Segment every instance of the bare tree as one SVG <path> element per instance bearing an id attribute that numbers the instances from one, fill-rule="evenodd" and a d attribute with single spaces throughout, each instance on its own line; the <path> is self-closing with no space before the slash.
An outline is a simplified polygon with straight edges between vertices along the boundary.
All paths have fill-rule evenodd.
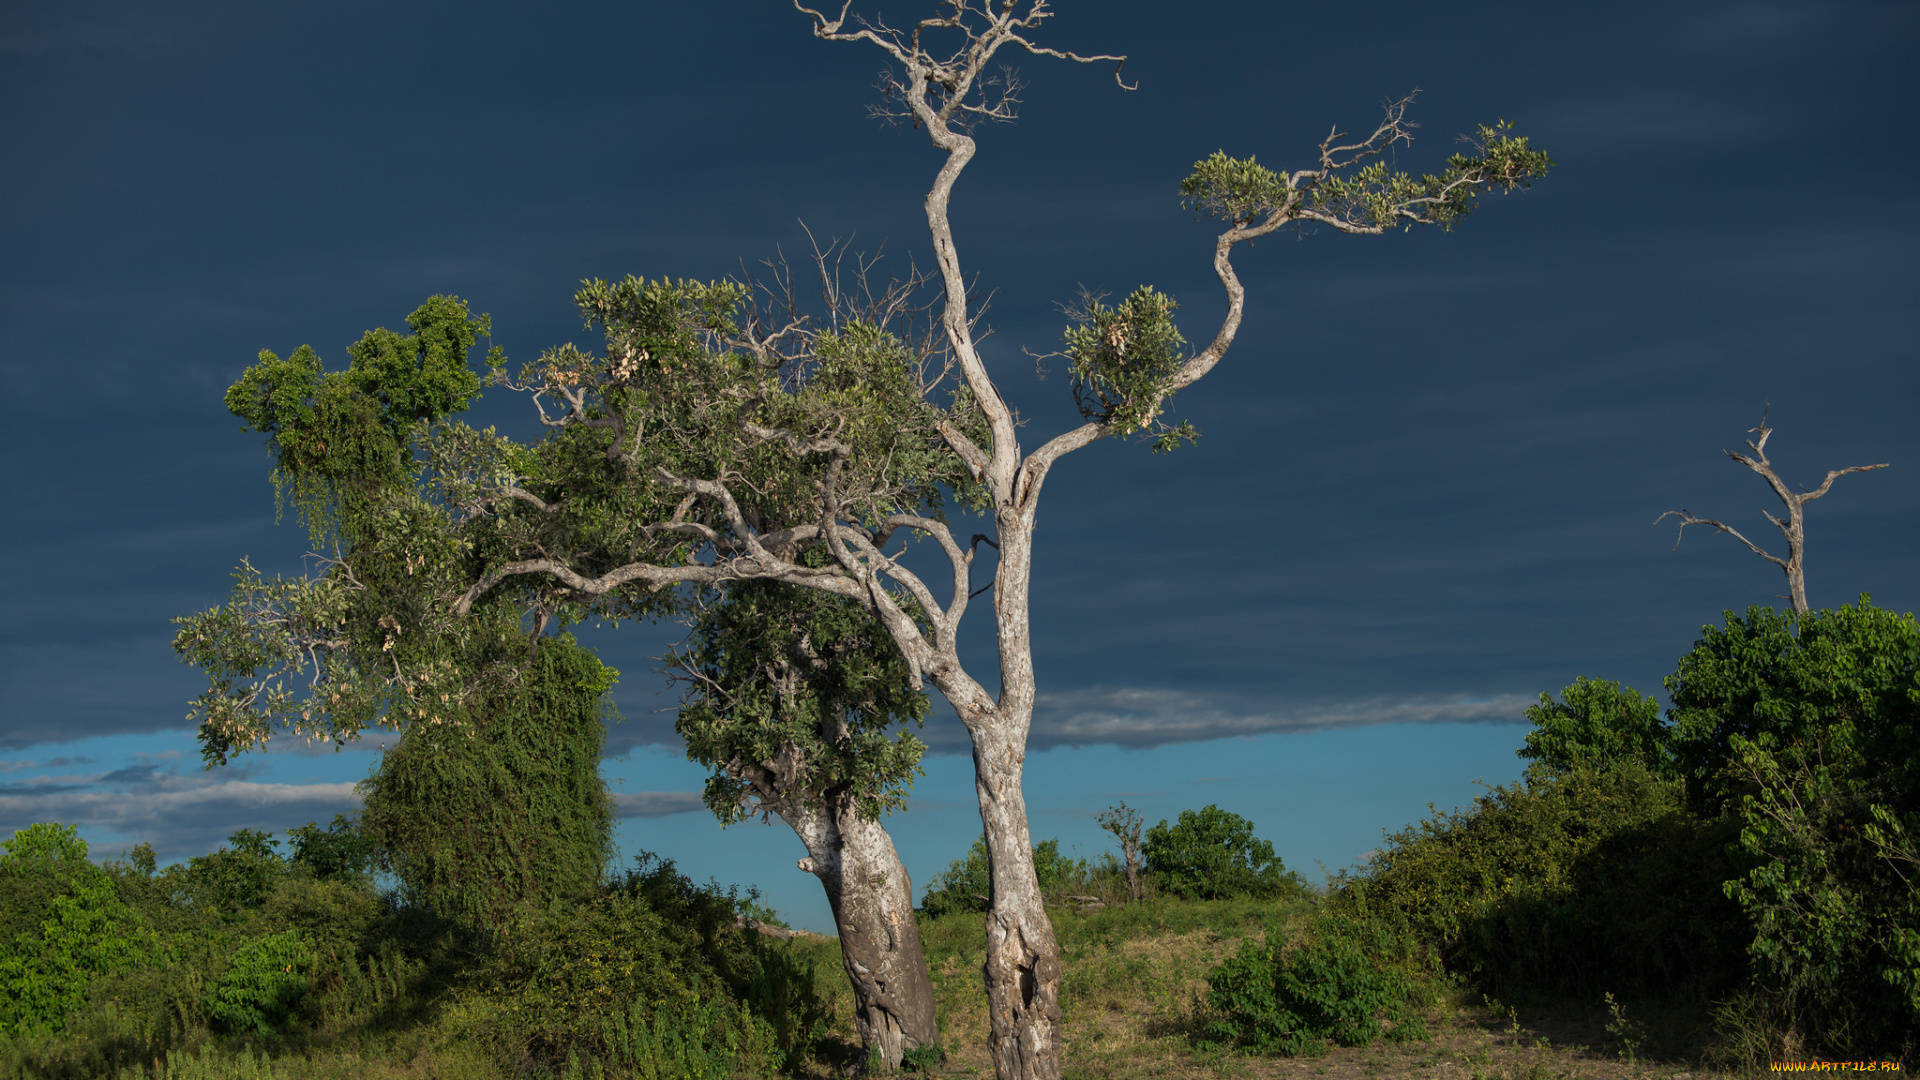
<path id="1" fill-rule="evenodd" d="M 1772 432 L 1764 414 L 1760 425 L 1748 432 L 1758 436 L 1746 442 L 1752 456 L 1733 451 L 1723 451 L 1728 457 L 1752 470 L 1765 480 L 1786 508 L 1786 517 L 1781 519 L 1763 511 L 1763 515 L 1782 532 L 1787 544 L 1787 556 L 1783 558 L 1766 551 L 1732 527 L 1718 520 L 1693 516 L 1687 509 L 1668 511 L 1655 520 L 1655 525 L 1669 517 L 1679 517 L 1680 525 L 1674 550 L 1678 548 L 1687 525 L 1706 525 L 1732 536 L 1758 555 L 1782 568 L 1789 584 L 1791 605 L 1796 613 L 1808 612 L 1804 575 L 1804 504 L 1825 495 L 1839 476 L 1887 468 L 1888 462 L 1829 471 L 1821 485 L 1813 491 L 1793 492 L 1774 470 L 1765 453 L 1765 446 Z"/>
<path id="2" fill-rule="evenodd" d="M 603 356 L 567 346 L 550 351 L 512 383 L 532 394 L 554 436 L 529 451 L 471 432 L 438 463 L 443 475 L 462 477 L 443 497 L 499 523 L 478 555 L 484 569 L 454 607 L 460 611 L 495 589 L 530 591 L 542 602 L 618 615 L 660 589 L 766 578 L 843 596 L 878 621 L 898 647 L 914 690 L 931 681 L 971 735 L 978 798 L 992 871 L 985 974 L 995 1072 L 1002 1078 L 1057 1078 L 1060 953 L 1039 889 L 1021 786 L 1036 694 L 1029 609 L 1036 514 L 1043 485 L 1058 460 L 1105 437 L 1142 435 L 1164 450 L 1195 438 L 1193 428 L 1161 419 L 1172 395 L 1210 372 L 1231 346 L 1242 320 L 1245 294 L 1230 261 L 1235 246 L 1289 227 L 1317 226 L 1357 236 L 1421 225 L 1451 228 L 1484 193 L 1528 187 L 1552 162 L 1504 125 L 1482 127 L 1436 176 L 1391 171 L 1383 157 L 1412 138 L 1405 97 L 1363 138 L 1332 130 L 1311 167 L 1283 173 L 1220 152 L 1197 164 L 1180 189 L 1189 208 L 1224 221 L 1212 258 L 1228 310 L 1206 348 L 1191 354 L 1172 322 L 1173 300 L 1144 286 L 1113 307 L 1090 301 L 1078 313 L 1063 346 L 1085 422 L 1023 453 L 1016 416 L 985 368 L 975 333 L 979 312 L 962 269 L 947 209 L 957 180 L 976 151 L 976 124 L 1014 119 L 1019 83 L 987 75 L 1002 48 L 1089 64 L 1125 59 L 1047 48 L 1028 37 L 1052 14 L 1046 0 L 946 0 L 945 14 L 902 29 L 818 12 L 797 2 L 819 39 L 876 46 L 891 62 L 879 115 L 910 120 L 944 157 L 923 202 L 941 286 L 938 346 L 919 350 L 870 320 L 824 326 L 770 306 L 745 306 L 752 291 L 739 283 L 589 282 L 576 299 L 608 338 Z M 971 599 L 989 590 L 997 637 L 997 693 L 966 668 L 957 641 Z M 895 535 L 929 538 L 945 562 L 945 596 L 888 547 Z M 990 531 L 962 541 L 941 511 L 949 498 L 991 519 Z M 991 583 L 976 587 L 972 566 L 983 542 L 998 556 Z"/>

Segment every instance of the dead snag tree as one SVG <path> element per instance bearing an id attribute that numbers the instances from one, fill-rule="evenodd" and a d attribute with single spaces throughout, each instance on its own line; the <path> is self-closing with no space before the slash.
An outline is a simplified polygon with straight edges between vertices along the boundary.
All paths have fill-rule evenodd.
<path id="1" fill-rule="evenodd" d="M 457 610 L 496 590 L 542 589 L 578 608 L 614 612 L 655 590 L 765 578 L 841 596 L 878 622 L 899 649 L 914 690 L 931 681 L 969 732 L 992 875 L 985 975 L 995 1070 L 1001 1078 L 1057 1078 L 1060 956 L 1036 877 L 1020 779 L 1036 693 L 1029 613 L 1034 525 L 1047 474 L 1063 456 L 1105 438 L 1141 435 L 1163 450 L 1192 440 L 1194 429 L 1162 419 L 1170 397 L 1210 372 L 1230 348 L 1243 317 L 1244 292 L 1230 261 L 1236 245 L 1294 226 L 1368 236 L 1424 224 L 1448 229 L 1473 209 L 1480 194 L 1529 187 L 1552 163 L 1504 124 L 1481 127 L 1436 175 L 1391 171 L 1383 156 L 1412 137 L 1404 98 L 1364 137 L 1333 130 L 1307 168 L 1280 172 L 1220 152 L 1198 163 L 1180 187 L 1186 206 L 1225 223 L 1211 256 L 1228 308 L 1206 348 L 1190 353 L 1172 320 L 1173 299 L 1144 286 L 1113 307 L 1091 301 L 1078 311 L 1062 346 L 1084 421 L 1026 453 L 1018 443 L 1016 418 L 977 351 L 978 305 L 968 291 L 948 213 L 957 180 L 976 152 L 975 123 L 1014 119 L 1018 85 L 984 76 L 1003 49 L 1074 61 L 1123 63 L 1123 56 L 1085 56 L 1039 44 L 1029 36 L 1052 14 L 1045 0 L 947 0 L 940 15 L 901 29 L 797 6 L 820 39 L 879 48 L 891 64 L 882 113 L 910 119 L 943 157 L 923 202 L 941 286 L 938 343 L 919 350 L 881 319 L 817 322 L 753 304 L 741 282 L 589 282 L 576 297 L 591 324 L 606 332 L 604 353 L 554 348 L 512 382 L 532 395 L 553 435 L 527 452 L 499 441 L 469 473 L 473 490 L 523 543 L 495 551 Z M 989 589 L 997 642 L 998 692 L 990 691 L 962 662 L 957 633 L 972 598 Z M 925 578 L 888 545 L 911 535 L 929 539 L 946 566 Z M 949 498 L 987 518 L 986 532 L 962 540 L 942 514 Z M 973 564 L 983 542 L 996 552 L 991 584 L 976 585 Z"/>
<path id="2" fill-rule="evenodd" d="M 1786 508 L 1786 517 L 1781 519 L 1763 511 L 1763 515 L 1782 532 L 1787 544 L 1787 556 L 1783 558 L 1770 553 L 1747 538 L 1736 529 L 1718 520 L 1693 516 L 1687 509 L 1668 511 L 1655 520 L 1655 525 L 1669 517 L 1678 517 L 1680 524 L 1674 550 L 1678 548 L 1688 525 L 1705 525 L 1732 536 L 1758 555 L 1782 568 L 1789 585 L 1789 599 L 1796 614 L 1809 611 L 1804 580 L 1804 504 L 1825 495 L 1839 476 L 1885 468 L 1888 463 L 1849 467 L 1828 472 L 1822 484 L 1813 491 L 1793 492 L 1774 470 L 1765 453 L 1765 446 L 1772 432 L 1764 415 L 1760 425 L 1748 432 L 1758 437 L 1746 441 L 1752 456 L 1733 451 L 1723 451 L 1730 459 L 1747 467 L 1764 479 Z"/>

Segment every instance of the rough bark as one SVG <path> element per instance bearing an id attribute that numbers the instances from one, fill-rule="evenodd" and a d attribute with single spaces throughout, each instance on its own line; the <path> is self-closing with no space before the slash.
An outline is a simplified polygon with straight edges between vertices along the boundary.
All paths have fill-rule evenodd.
<path id="1" fill-rule="evenodd" d="M 864 1045 L 890 1071 L 899 1069 L 906 1050 L 934 1045 L 938 1038 L 934 994 L 914 916 L 912 882 L 882 824 L 863 818 L 850 807 L 815 807 L 784 807 L 780 812 L 806 845 L 810 855 L 798 866 L 819 878 L 833 911 L 845 969 L 855 993 L 856 1022 Z"/>

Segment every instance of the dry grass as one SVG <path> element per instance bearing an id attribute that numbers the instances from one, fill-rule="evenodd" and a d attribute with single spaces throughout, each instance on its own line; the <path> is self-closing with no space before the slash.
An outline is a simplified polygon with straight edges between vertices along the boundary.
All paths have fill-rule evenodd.
<path id="1" fill-rule="evenodd" d="M 1427 1010 L 1428 1039 L 1360 1048 L 1333 1048 L 1320 1057 L 1270 1058 L 1196 1049 L 1188 1036 L 1206 1023 L 1205 975 L 1250 937 L 1262 936 L 1269 920 L 1292 932 L 1306 921 L 1306 906 L 1274 908 L 1248 902 L 1150 903 L 1087 914 L 1062 909 L 1052 913 L 1063 948 L 1062 1020 L 1065 1073 L 1070 1080 L 1308 1077 L 1443 1080 L 1699 1080 L 1736 1074 L 1702 1064 L 1704 1010 L 1696 1003 L 1628 1002 L 1613 1016 L 1598 1001 L 1589 1008 L 1543 1005 L 1515 1009 L 1459 991 L 1444 992 Z M 986 1010 L 979 976 L 985 948 L 980 916 L 950 916 L 922 926 L 937 997 L 946 1059 L 930 1070 L 934 1076 L 991 1077 Z M 830 940 L 813 942 L 819 953 L 822 990 L 834 996 L 838 1054 L 827 1054 L 822 1075 L 849 1075 L 855 1050 L 850 996 L 839 971 L 837 945 Z"/>

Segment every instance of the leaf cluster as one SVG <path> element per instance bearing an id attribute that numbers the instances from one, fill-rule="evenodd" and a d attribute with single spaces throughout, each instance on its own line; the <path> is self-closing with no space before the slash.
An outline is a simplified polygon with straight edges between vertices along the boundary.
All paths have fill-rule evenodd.
<path id="1" fill-rule="evenodd" d="M 1319 167 L 1281 174 L 1259 164 L 1254 157 L 1233 158 L 1221 150 L 1198 162 L 1181 185 L 1182 202 L 1198 214 L 1225 220 L 1237 228 L 1251 228 L 1264 218 L 1269 226 L 1294 221 L 1318 221 L 1346 231 L 1377 232 L 1396 226 L 1432 225 L 1449 230 L 1474 209 L 1483 193 L 1523 190 L 1545 175 L 1554 163 L 1504 120 L 1478 127 L 1473 135 L 1461 137 L 1471 152 L 1453 154 L 1439 173 L 1418 175 L 1394 169 L 1384 160 L 1368 161 L 1396 142 L 1410 141 L 1411 124 L 1400 117 L 1406 101 L 1389 107 L 1388 119 L 1368 141 L 1341 148 L 1324 143 Z"/>
<path id="2" fill-rule="evenodd" d="M 402 481 L 409 472 L 408 437 L 415 427 L 463 410 L 482 388 L 479 378 L 468 368 L 468 353 L 479 337 L 491 332 L 488 316 L 473 316 L 458 297 L 434 296 L 407 317 L 408 336 L 378 327 L 347 348 L 351 364 L 345 372 L 327 373 L 313 348 L 303 345 L 284 360 L 265 349 L 225 395 L 226 406 L 252 430 L 269 434 L 276 459 L 275 477 L 283 493 L 289 493 L 315 539 L 352 530 L 378 493 Z M 489 354 L 490 365 L 502 362 L 497 346 Z"/>
<path id="3" fill-rule="evenodd" d="M 1075 401 L 1083 417 L 1110 425 L 1124 436 L 1154 425 L 1170 396 L 1169 381 L 1186 360 L 1185 342 L 1171 316 L 1178 305 L 1172 298 L 1143 285 L 1114 307 L 1091 295 L 1073 312 L 1074 323 L 1066 332 L 1063 350 L 1070 363 Z M 1162 427 L 1161 450 L 1198 437 L 1187 424 L 1175 431 Z"/>
<path id="4" fill-rule="evenodd" d="M 358 787 L 364 801 L 359 828 L 377 852 L 378 867 L 397 876 L 400 898 L 464 929 L 481 930 L 497 922 L 505 911 L 525 902 L 543 904 L 590 895 L 599 885 L 612 850 L 613 810 L 598 764 L 610 711 L 605 695 L 618 675 L 567 634 L 542 640 L 532 660 L 496 658 L 490 666 L 516 674 L 463 704 L 449 724 L 416 724 L 384 755 L 379 769 Z"/>
<path id="5" fill-rule="evenodd" d="M 742 581 L 727 586 L 722 596 L 700 609 L 684 650 L 670 658 L 670 667 L 689 687 L 675 724 L 691 759 L 714 770 L 704 792 L 708 807 L 728 824 L 782 801 L 815 806 L 850 806 L 869 821 L 903 806 L 926 747 L 904 724 L 923 722 L 929 707 L 926 693 L 912 689 L 907 665 L 891 636 L 855 602 L 808 588 L 769 581 Z"/>

